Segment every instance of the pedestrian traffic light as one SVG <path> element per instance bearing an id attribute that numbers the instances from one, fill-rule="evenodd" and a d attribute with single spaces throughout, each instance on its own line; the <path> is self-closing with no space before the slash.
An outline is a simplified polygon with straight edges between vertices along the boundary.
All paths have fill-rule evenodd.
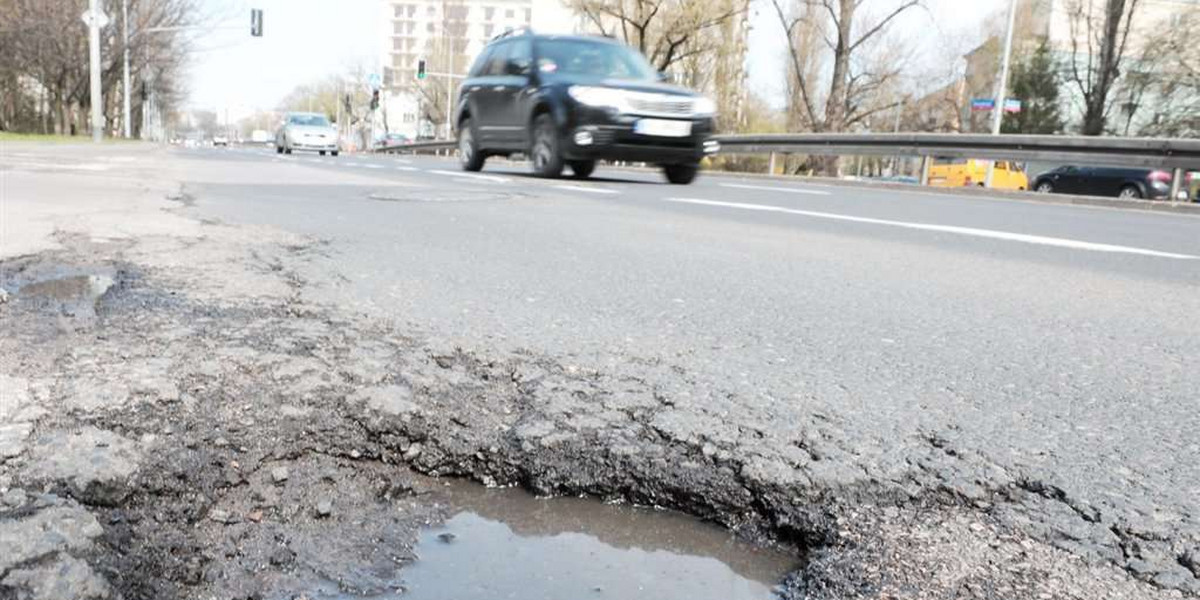
<path id="1" fill-rule="evenodd" d="M 418 62 L 417 72 L 416 79 L 422 80 L 426 78 L 426 60 L 420 59 Z"/>
<path id="2" fill-rule="evenodd" d="M 374 110 L 378 109 L 380 101 L 380 93 L 378 89 L 373 91 L 372 96 L 370 103 L 370 109 Z"/>
<path id="3" fill-rule="evenodd" d="M 263 11 L 260 9 L 251 9 L 251 33 L 253 37 L 262 37 L 263 33 Z"/>

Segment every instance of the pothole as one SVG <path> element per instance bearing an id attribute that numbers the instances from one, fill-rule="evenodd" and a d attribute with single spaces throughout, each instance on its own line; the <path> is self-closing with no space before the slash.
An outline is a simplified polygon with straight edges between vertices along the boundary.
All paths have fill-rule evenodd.
<path id="1" fill-rule="evenodd" d="M 743 542 L 722 528 L 670 511 L 604 503 L 584 498 L 541 499 L 517 489 L 489 489 L 472 483 L 458 482 L 447 485 L 448 519 L 443 525 L 425 530 L 415 546 L 416 561 L 401 572 L 402 597 L 409 600 L 439 599 L 480 600 L 499 598 L 605 598 L 625 600 L 683 598 L 694 600 L 769 599 L 783 578 L 797 567 L 797 558 Z"/>

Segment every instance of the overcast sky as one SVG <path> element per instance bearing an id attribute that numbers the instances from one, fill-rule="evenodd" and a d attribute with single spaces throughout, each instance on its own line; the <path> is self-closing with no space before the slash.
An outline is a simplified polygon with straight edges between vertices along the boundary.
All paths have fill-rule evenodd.
<path id="1" fill-rule="evenodd" d="M 211 22 L 229 26 L 198 37 L 190 81 L 191 106 L 223 112 L 227 107 L 234 119 L 256 108 L 273 108 L 293 87 L 360 64 L 371 67 L 378 67 L 380 0 L 205 0 Z M 1006 0 L 927 0 L 928 11 L 910 11 L 897 25 L 896 34 L 914 40 L 915 64 L 928 66 L 950 60 L 963 49 L 948 47 L 947 40 L 975 40 L 985 20 L 1006 4 Z M 769 0 L 754 0 L 751 22 L 750 87 L 777 105 L 782 101 L 782 72 L 785 54 L 783 33 Z M 535 0 L 535 27 L 539 21 L 560 24 L 565 22 L 558 0 Z M 251 7 L 264 9 L 264 38 L 254 38 L 249 35 L 249 15 Z M 869 0 L 865 6 L 881 9 L 894 4 L 895 0 Z"/>

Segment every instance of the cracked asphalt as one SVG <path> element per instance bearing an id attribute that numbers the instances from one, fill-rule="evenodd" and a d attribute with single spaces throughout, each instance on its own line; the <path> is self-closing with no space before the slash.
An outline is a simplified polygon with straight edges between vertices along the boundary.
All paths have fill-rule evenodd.
<path id="1" fill-rule="evenodd" d="M 105 333 L 68 353 L 0 361 L 24 389 L 9 414 L 14 433 L 0 435 L 5 487 L 50 490 L 39 511 L 95 507 L 109 523 L 114 509 L 141 517 L 97 535 L 102 550 L 60 550 L 67 567 L 84 556 L 103 574 L 145 558 L 114 559 L 114 529 L 160 552 L 150 498 L 178 503 L 170 510 L 225 532 L 264 510 L 295 536 L 293 555 L 271 557 L 269 534 L 255 530 L 247 555 L 164 568 L 169 582 L 110 582 L 131 598 L 157 591 L 293 590 L 306 564 L 316 580 L 342 569 L 305 554 L 313 514 L 289 507 L 319 504 L 321 489 L 280 503 L 265 470 L 232 478 L 229 466 L 293 462 L 310 481 L 389 490 L 382 465 L 404 465 L 406 475 L 463 475 L 493 485 L 517 484 L 542 494 L 584 494 L 682 509 L 807 559 L 779 593 L 795 598 L 1153 598 L 1200 594 L 1200 428 L 1191 358 L 1199 355 L 1200 221 L 1194 217 L 712 175 L 689 187 L 663 186 L 652 173 L 601 169 L 593 182 L 525 178 L 521 166 L 497 165 L 477 177 L 461 176 L 447 160 L 406 157 L 286 157 L 249 149 L 155 152 L 175 200 L 162 207 L 180 230 L 63 239 L 41 259 L 65 265 L 94 255 L 125 291 L 104 296 L 98 318 L 74 326 Z M 61 326 L 6 307 L 11 357 Z M 80 435 L 104 455 L 98 484 L 76 476 L 77 463 L 40 448 L 70 448 Z M 396 522 L 370 521 L 408 536 L 438 512 L 418 501 Z M 202 498 L 184 497 L 173 474 L 207 462 L 223 467 L 199 477 Z M 236 568 L 256 562 L 288 566 L 293 579 L 254 579 Z M 124 363 L 138 385 L 106 389 L 107 364 Z M 182 407 L 172 434 L 156 405 Z M 221 537 L 198 539 L 180 528 L 194 548 L 225 547 Z M 374 561 L 368 548 L 345 548 L 343 556 Z M 379 582 L 342 572 L 366 591 Z"/>

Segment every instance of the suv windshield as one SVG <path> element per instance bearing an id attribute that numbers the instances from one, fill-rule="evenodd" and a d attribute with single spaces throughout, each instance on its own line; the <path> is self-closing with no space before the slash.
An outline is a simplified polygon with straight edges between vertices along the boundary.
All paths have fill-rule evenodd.
<path id="1" fill-rule="evenodd" d="M 303 126 L 329 126 L 330 124 L 329 120 L 324 115 L 291 115 L 289 118 L 289 124 Z"/>
<path id="2" fill-rule="evenodd" d="M 544 77 L 552 78 L 556 76 L 585 76 L 601 79 L 654 80 L 657 73 L 641 54 L 623 45 L 608 42 L 571 39 L 553 39 L 538 42 L 538 68 Z"/>

